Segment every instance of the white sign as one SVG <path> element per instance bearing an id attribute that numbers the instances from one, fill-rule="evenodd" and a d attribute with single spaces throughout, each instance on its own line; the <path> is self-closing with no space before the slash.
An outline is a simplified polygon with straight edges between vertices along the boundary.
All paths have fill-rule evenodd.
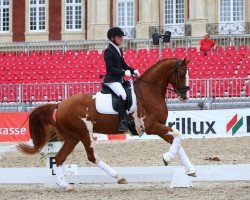
<path id="1" fill-rule="evenodd" d="M 179 111 L 170 111 L 168 117 L 167 121 L 167 125 L 179 130 L 182 134 L 183 138 L 202 138 L 225 137 L 233 137 L 246 136 L 250 136 L 250 109 L 225 109 L 221 110 L 213 110 Z"/>

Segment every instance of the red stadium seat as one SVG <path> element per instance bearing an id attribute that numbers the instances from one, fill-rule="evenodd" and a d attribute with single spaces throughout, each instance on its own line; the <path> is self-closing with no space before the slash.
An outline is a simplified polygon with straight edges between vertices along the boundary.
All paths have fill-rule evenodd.
<path id="1" fill-rule="evenodd" d="M 51 52 L 49 51 L 43 51 L 39 54 L 43 57 L 50 56 L 51 54 Z"/>
<path id="2" fill-rule="evenodd" d="M 197 52 L 197 48 L 195 47 L 188 47 L 187 50 L 188 55 L 189 54 L 193 54 Z"/>
<path id="3" fill-rule="evenodd" d="M 174 53 L 180 54 L 178 53 L 184 53 L 185 52 L 185 48 L 176 48 L 174 51 Z"/>
<path id="4" fill-rule="evenodd" d="M 172 52 L 172 49 L 170 48 L 163 48 L 162 51 L 162 53 L 168 53 Z"/>
<path id="5" fill-rule="evenodd" d="M 77 54 L 80 55 L 86 55 L 87 54 L 87 50 L 78 50 Z"/>
<path id="6" fill-rule="evenodd" d="M 237 74 L 235 74 L 235 77 L 238 78 L 247 78 L 249 71 L 248 69 L 241 69 L 243 70 L 238 70 Z"/>
<path id="7" fill-rule="evenodd" d="M 214 52 L 217 54 L 222 54 L 224 52 L 222 47 L 220 46 L 216 46 L 216 48 Z"/>
<path id="8" fill-rule="evenodd" d="M 14 52 L 7 52 L 5 55 L 5 57 L 15 57 L 15 56 Z"/>
<path id="9" fill-rule="evenodd" d="M 22 52 L 18 52 L 17 56 L 19 57 L 23 56 L 27 56 L 27 53 L 23 51 Z"/>
<path id="10" fill-rule="evenodd" d="M 218 69 L 210 69 L 209 74 L 207 77 L 208 78 L 220 78 L 221 76 L 222 70 Z"/>
<path id="11" fill-rule="evenodd" d="M 221 78 L 233 78 L 234 74 L 235 71 L 233 70 L 226 69 L 228 70 L 223 70 L 221 76 Z"/>
<path id="12" fill-rule="evenodd" d="M 29 54 L 30 57 L 38 57 L 39 56 L 39 52 L 37 51 L 31 51 Z"/>
<path id="13" fill-rule="evenodd" d="M 89 50 L 88 54 L 90 57 L 99 55 L 99 54 L 98 50 Z"/>
<path id="14" fill-rule="evenodd" d="M 54 50 L 56 51 L 53 51 L 52 55 L 55 57 L 63 56 L 63 51 L 59 50 Z"/>
<path id="15" fill-rule="evenodd" d="M 136 54 L 136 50 L 134 49 L 125 49 L 127 50 L 123 53 L 126 55 L 135 55 Z"/>
<path id="16" fill-rule="evenodd" d="M 240 45 L 242 46 L 238 46 L 238 51 L 244 54 L 245 54 L 248 49 L 246 45 Z"/>
<path id="17" fill-rule="evenodd" d="M 225 49 L 226 54 L 230 54 L 229 55 L 237 53 L 236 52 L 236 50 L 234 46 L 226 46 Z"/>
<path id="18" fill-rule="evenodd" d="M 144 55 L 148 53 L 148 50 L 144 48 L 140 49 L 139 48 L 137 52 L 140 56 L 143 55 Z"/>
<path id="19" fill-rule="evenodd" d="M 170 58 L 174 57 L 174 56 L 173 52 L 162 52 L 161 57 L 164 58 Z"/>
<path id="20" fill-rule="evenodd" d="M 158 56 L 159 52 L 159 49 L 157 48 L 151 48 L 149 51 L 149 52 L 152 56 L 152 54 L 157 54 Z"/>
<path id="21" fill-rule="evenodd" d="M 73 50 L 66 50 L 64 55 L 67 56 L 75 55 L 75 51 Z"/>

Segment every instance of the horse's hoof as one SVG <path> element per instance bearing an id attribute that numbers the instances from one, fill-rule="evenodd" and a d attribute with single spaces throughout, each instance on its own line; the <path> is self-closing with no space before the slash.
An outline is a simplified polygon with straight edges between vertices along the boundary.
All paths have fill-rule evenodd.
<path id="1" fill-rule="evenodd" d="M 186 175 L 193 177 L 197 177 L 196 173 L 191 173 Z"/>
<path id="2" fill-rule="evenodd" d="M 175 157 L 173 155 L 168 152 L 166 153 L 164 153 L 163 156 L 163 160 L 165 165 L 166 165 L 167 167 L 168 163 L 170 163 L 170 161 Z"/>
<path id="3" fill-rule="evenodd" d="M 70 192 L 74 191 L 74 187 L 71 185 L 67 185 L 69 186 L 64 187 L 64 189 L 66 192 Z"/>
<path id="4" fill-rule="evenodd" d="M 70 192 L 74 190 L 74 187 L 71 183 L 70 185 L 65 182 L 66 181 L 62 181 L 58 183 L 57 184 L 61 190 L 68 192 Z"/>
<path id="5" fill-rule="evenodd" d="M 122 178 L 118 179 L 117 183 L 120 184 L 127 184 L 128 183 L 126 179 L 125 178 Z"/>
<path id="6" fill-rule="evenodd" d="M 190 166 L 186 168 L 186 175 L 194 177 L 196 177 L 196 171 L 193 165 L 190 165 Z"/>
<path id="7" fill-rule="evenodd" d="M 169 166 L 167 165 L 170 164 L 163 159 L 163 162 L 165 166 Z"/>

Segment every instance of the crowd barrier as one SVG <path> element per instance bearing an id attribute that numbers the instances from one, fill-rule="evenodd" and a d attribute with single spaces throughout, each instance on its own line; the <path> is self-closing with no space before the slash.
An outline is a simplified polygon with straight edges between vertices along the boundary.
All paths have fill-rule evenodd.
<path id="1" fill-rule="evenodd" d="M 185 103 L 181 102 L 176 99 L 177 95 L 172 91 L 168 90 L 166 94 L 166 101 L 169 107 L 175 109 L 208 109 L 220 107 L 224 108 L 241 107 L 249 107 L 250 103 L 250 78 L 229 78 L 225 79 L 190 79 L 190 92 L 189 90 L 190 99 Z M 35 84 L 0 84 L 0 111 L 13 111 L 18 112 L 27 111 L 27 109 L 32 108 L 45 103 L 54 102 L 59 102 L 75 94 L 82 93 L 94 94 L 100 90 L 101 82 L 84 82 L 82 83 L 57 83 Z"/>

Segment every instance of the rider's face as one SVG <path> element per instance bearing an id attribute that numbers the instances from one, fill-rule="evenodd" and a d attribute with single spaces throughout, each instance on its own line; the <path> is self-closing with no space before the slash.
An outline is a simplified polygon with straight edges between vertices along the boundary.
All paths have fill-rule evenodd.
<path id="1" fill-rule="evenodd" d="M 115 35 L 114 40 L 116 43 L 116 44 L 120 45 L 123 44 L 123 36 L 116 36 Z"/>

